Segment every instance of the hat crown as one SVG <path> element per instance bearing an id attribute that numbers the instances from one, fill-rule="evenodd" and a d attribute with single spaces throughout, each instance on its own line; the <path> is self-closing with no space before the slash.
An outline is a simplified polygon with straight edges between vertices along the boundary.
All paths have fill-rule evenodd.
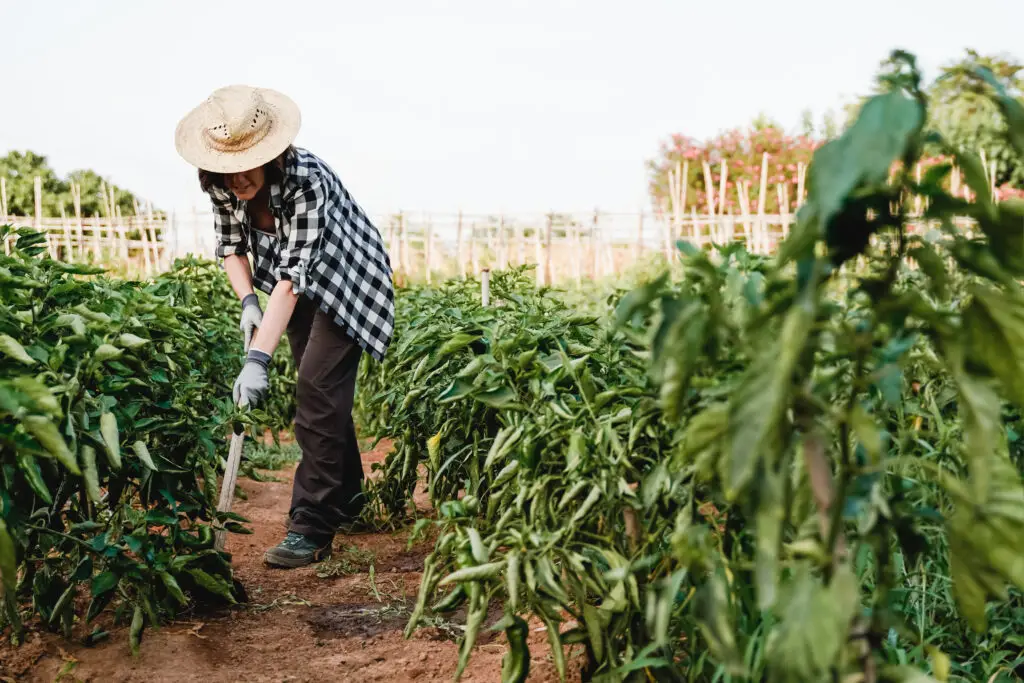
<path id="1" fill-rule="evenodd" d="M 212 148 L 222 151 L 235 151 L 247 148 L 257 143 L 265 137 L 272 125 L 270 109 L 257 89 L 245 86 L 229 86 L 215 90 L 207 100 L 207 119 L 204 134 Z"/>

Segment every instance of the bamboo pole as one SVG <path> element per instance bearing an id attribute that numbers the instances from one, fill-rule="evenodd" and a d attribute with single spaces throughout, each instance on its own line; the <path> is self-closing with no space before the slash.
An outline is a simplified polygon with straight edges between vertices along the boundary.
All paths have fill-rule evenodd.
<path id="1" fill-rule="evenodd" d="M 433 231 L 432 222 L 428 219 L 425 232 L 425 279 L 428 286 L 432 284 L 433 246 Z"/>
<path id="2" fill-rule="evenodd" d="M 678 163 L 676 169 L 669 169 L 668 174 L 668 179 L 669 187 L 668 191 L 669 203 L 669 209 L 671 212 L 671 221 L 670 240 L 676 236 L 679 232 L 679 215 L 677 203 L 679 178 L 681 173 Z"/>
<path id="3" fill-rule="evenodd" d="M 708 216 L 714 218 L 716 206 L 714 186 L 710 166 L 708 162 L 704 160 L 703 165 L 703 170 L 705 181 L 706 200 Z"/>
<path id="4" fill-rule="evenodd" d="M 85 252 L 86 252 L 84 230 L 81 207 L 81 188 L 80 184 L 72 181 L 71 186 L 72 202 L 75 215 L 76 233 L 78 248 L 78 258 L 83 261 L 86 259 Z"/>
<path id="5" fill-rule="evenodd" d="M 758 230 L 761 235 L 766 250 L 768 250 L 769 241 L 768 230 L 768 225 L 765 217 L 767 196 L 767 184 L 769 169 L 769 154 L 765 151 L 762 156 L 761 173 L 759 180 L 758 201 L 757 212 L 758 210 Z"/>
<path id="6" fill-rule="evenodd" d="M 490 306 L 490 271 L 488 268 L 484 268 L 481 274 L 481 304 L 484 308 Z"/>
<path id="7" fill-rule="evenodd" d="M 724 215 L 725 213 L 727 195 L 726 191 L 727 189 L 728 167 L 727 160 L 723 158 L 720 164 L 720 179 L 719 198 L 720 204 L 719 211 L 719 215 Z"/>
<path id="8" fill-rule="evenodd" d="M 552 260 L 553 222 L 554 212 L 549 212 L 546 221 L 546 243 L 545 266 L 545 282 L 548 287 L 554 286 L 555 281 Z"/>
<path id="9" fill-rule="evenodd" d="M 748 184 L 746 180 L 742 183 L 737 183 L 736 188 L 738 201 L 742 215 L 742 219 L 744 230 L 744 237 L 747 243 L 747 248 L 754 253 L 760 253 L 759 239 L 753 232 L 754 228 L 751 219 L 748 191 Z"/>
<path id="10" fill-rule="evenodd" d="M 688 198 L 688 188 L 689 162 L 687 159 L 683 165 L 679 187 L 680 196 L 679 199 L 679 221 L 680 219 L 679 232 L 681 237 L 683 234 L 683 224 Z M 642 209 L 641 216 L 642 218 Z"/>
<path id="11" fill-rule="evenodd" d="M 701 233 L 698 215 L 696 205 L 692 205 L 690 210 L 691 212 L 691 220 L 695 239 L 697 246 L 702 248 L 708 242 Z"/>
<path id="12" fill-rule="evenodd" d="M 784 182 L 777 184 L 777 190 L 781 216 L 782 220 L 782 235 L 784 239 L 789 234 L 790 219 L 790 204 L 788 187 Z"/>
<path id="13" fill-rule="evenodd" d="M 476 223 L 472 222 L 470 229 L 469 247 L 470 249 L 470 258 L 472 269 L 474 276 L 480 272 L 477 247 L 476 232 Z"/>
<path id="14" fill-rule="evenodd" d="M 144 230 L 148 232 L 148 236 L 155 266 L 159 269 L 165 268 L 164 261 L 160 247 L 160 241 L 156 232 L 156 226 L 153 209 L 151 201 L 147 200 L 145 210 L 146 212 Z"/>
<path id="15" fill-rule="evenodd" d="M 661 199 L 659 203 L 660 205 L 664 228 L 663 233 L 663 253 L 667 263 L 671 265 L 673 261 L 672 256 L 672 234 L 670 211 L 667 200 Z"/>
<path id="16" fill-rule="evenodd" d="M 394 216 L 388 216 L 388 222 L 386 248 L 393 270 L 398 266 L 395 237 L 396 235 Z"/>
<path id="17" fill-rule="evenodd" d="M 134 224 L 138 225 L 142 244 L 144 273 L 147 278 L 151 276 L 153 271 L 153 263 L 151 257 L 149 238 L 145 226 L 141 225 L 140 209 L 137 200 L 133 198 L 133 202 Z"/>
<path id="18" fill-rule="evenodd" d="M 129 246 L 127 236 L 127 230 L 123 220 L 122 212 L 119 206 L 115 206 L 115 211 L 117 218 L 117 231 L 119 246 L 119 250 L 121 257 L 126 264 L 129 259 Z"/>
<path id="19" fill-rule="evenodd" d="M 535 276 L 536 280 L 536 284 L 538 288 L 543 287 L 545 283 L 545 275 L 543 267 L 543 240 L 541 227 L 538 224 L 534 229 L 534 246 L 535 252 L 534 257 L 536 268 Z"/>
<path id="20" fill-rule="evenodd" d="M 64 259 L 68 262 L 74 262 L 73 249 L 71 238 L 71 227 L 67 217 L 63 200 L 60 200 L 60 211 L 65 250 Z"/>
<path id="21" fill-rule="evenodd" d="M 797 172 L 798 170 L 798 183 L 796 203 L 798 210 L 806 200 L 805 189 L 807 168 L 804 162 L 798 162 Z"/>
<path id="22" fill-rule="evenodd" d="M 498 232 L 499 253 L 498 264 L 499 269 L 507 269 L 510 261 L 509 245 L 507 231 L 504 214 L 499 215 Z"/>
<path id="23" fill-rule="evenodd" d="M 573 273 L 577 288 L 582 287 L 582 267 L 580 249 L 580 234 L 578 223 L 570 217 L 571 234 L 572 234 L 570 247 L 573 269 Z"/>
<path id="24" fill-rule="evenodd" d="M 92 241 L 93 245 L 93 262 L 98 265 L 101 261 L 101 220 L 99 216 L 94 216 L 93 219 L 94 224 Z"/>
<path id="25" fill-rule="evenodd" d="M 463 247 L 464 241 L 463 228 L 463 214 L 461 208 L 458 213 L 457 224 L 457 241 L 456 256 L 458 263 L 459 273 L 460 279 L 465 280 L 466 278 L 466 265 L 463 256 Z"/>
<path id="26" fill-rule="evenodd" d="M 595 281 L 599 278 L 599 251 L 598 236 L 599 214 L 596 208 L 593 214 L 589 240 L 590 246 L 591 268 L 591 279 Z"/>
<path id="27" fill-rule="evenodd" d="M 408 224 L 404 212 L 399 212 L 400 230 L 400 245 L 401 268 L 407 279 L 410 277 L 411 261 L 409 250 L 410 246 L 408 232 Z"/>

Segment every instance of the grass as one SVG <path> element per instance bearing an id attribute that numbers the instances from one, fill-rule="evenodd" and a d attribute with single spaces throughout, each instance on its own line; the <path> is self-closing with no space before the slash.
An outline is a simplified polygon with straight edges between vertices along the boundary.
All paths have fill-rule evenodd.
<path id="1" fill-rule="evenodd" d="M 297 443 L 279 444 L 268 444 L 257 442 L 247 442 L 243 450 L 243 458 L 240 468 L 240 474 L 255 481 L 277 481 L 274 477 L 262 474 L 258 470 L 271 471 L 280 470 L 286 466 L 298 462 L 301 458 L 301 451 Z"/>
<path id="2" fill-rule="evenodd" d="M 373 567 L 377 555 L 373 551 L 361 549 L 353 544 L 342 548 L 335 552 L 332 557 L 320 563 L 317 568 L 317 577 L 322 578 L 331 578 L 356 574 Z"/>

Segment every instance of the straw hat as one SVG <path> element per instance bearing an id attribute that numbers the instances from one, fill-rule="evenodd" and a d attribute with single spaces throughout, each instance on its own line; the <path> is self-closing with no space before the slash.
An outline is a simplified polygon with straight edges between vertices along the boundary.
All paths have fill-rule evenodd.
<path id="1" fill-rule="evenodd" d="M 279 156 L 294 140 L 300 127 L 301 117 L 297 105 L 285 95 L 273 90 L 240 85 L 234 85 L 218 89 L 204 102 L 194 109 L 179 122 L 175 135 L 175 143 L 178 153 L 191 164 L 203 170 L 218 173 L 233 173 L 246 171 L 263 165 Z"/>

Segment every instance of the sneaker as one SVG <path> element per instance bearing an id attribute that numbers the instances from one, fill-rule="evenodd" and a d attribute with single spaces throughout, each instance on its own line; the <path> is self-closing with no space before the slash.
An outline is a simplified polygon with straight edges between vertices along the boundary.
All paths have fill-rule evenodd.
<path id="1" fill-rule="evenodd" d="M 288 532 L 285 539 L 278 545 L 266 551 L 264 558 L 265 563 L 271 566 L 286 568 L 295 568 L 309 565 L 320 561 L 330 556 L 331 552 L 331 539 L 321 544 L 311 538 L 295 532 Z"/>

